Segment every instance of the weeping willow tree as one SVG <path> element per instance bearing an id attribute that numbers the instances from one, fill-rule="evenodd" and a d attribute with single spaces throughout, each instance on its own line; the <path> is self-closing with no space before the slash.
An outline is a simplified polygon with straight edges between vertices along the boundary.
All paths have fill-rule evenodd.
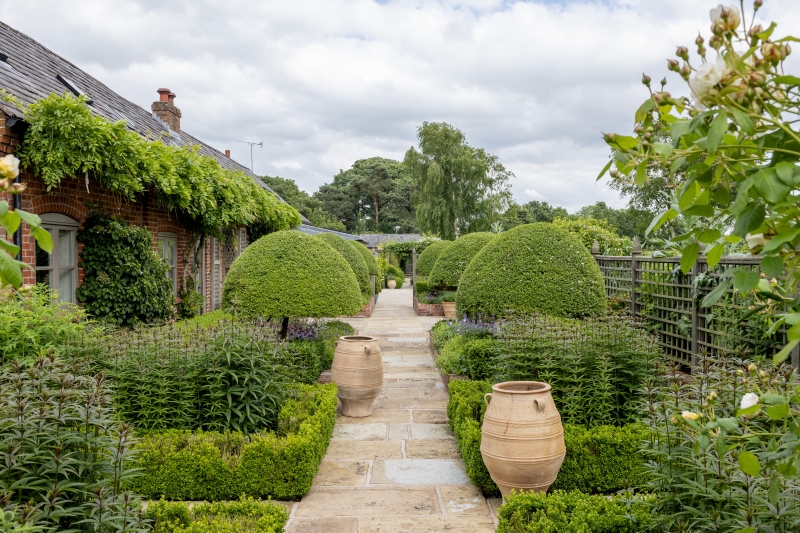
<path id="1" fill-rule="evenodd" d="M 510 203 L 509 179 L 514 175 L 499 162 L 497 157 L 480 148 L 474 148 L 467 144 L 464 134 L 449 124 L 424 122 L 418 129 L 419 149 L 412 147 L 405 153 L 404 164 L 416 183 L 419 196 L 416 213 L 419 229 L 423 232 L 435 234 L 444 239 L 453 239 L 463 233 L 489 230 L 492 224 L 500 219 Z"/>

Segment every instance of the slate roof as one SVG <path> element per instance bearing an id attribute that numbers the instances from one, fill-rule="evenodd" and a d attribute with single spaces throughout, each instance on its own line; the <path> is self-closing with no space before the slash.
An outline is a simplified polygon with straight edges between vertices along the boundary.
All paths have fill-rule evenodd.
<path id="1" fill-rule="evenodd" d="M 94 113 L 111 121 L 126 120 L 130 129 L 155 138 L 163 134 L 162 141 L 170 145 L 179 146 L 195 145 L 200 147 L 200 152 L 215 159 L 224 168 L 245 173 L 263 188 L 283 200 L 247 167 L 226 156 L 221 152 L 184 131 L 177 133 L 170 130 L 167 125 L 150 111 L 124 98 L 73 64 L 25 35 L 0 21 L 0 59 L 6 56 L 5 60 L 0 60 L 0 87 L 27 105 L 52 93 L 62 94 L 69 89 L 59 76 L 87 95 L 91 102 L 90 107 Z M 0 109 L 12 117 L 23 118 L 22 113 L 4 101 L 0 101 Z M 309 222 L 302 216 L 304 222 Z"/>
<path id="2" fill-rule="evenodd" d="M 367 242 L 360 236 L 338 231 L 329 229 L 316 227 L 308 224 L 302 224 L 296 229 L 301 232 L 310 235 L 314 235 L 322 233 L 333 233 L 347 240 L 352 240 L 364 243 Z"/>
<path id="3" fill-rule="evenodd" d="M 366 242 L 367 247 L 371 248 L 375 248 L 380 244 L 387 242 L 403 242 L 416 241 L 421 238 L 421 234 L 364 234 L 359 236 Z"/>

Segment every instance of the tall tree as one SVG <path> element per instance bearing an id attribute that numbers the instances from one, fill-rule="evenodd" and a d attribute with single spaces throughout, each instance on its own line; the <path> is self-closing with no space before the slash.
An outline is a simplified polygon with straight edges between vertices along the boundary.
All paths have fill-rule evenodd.
<path id="1" fill-rule="evenodd" d="M 452 239 L 463 232 L 489 230 L 493 222 L 500 220 L 511 202 L 509 180 L 513 173 L 505 169 L 496 156 L 467 144 L 464 134 L 449 124 L 424 122 L 418 129 L 419 151 L 412 146 L 405 154 L 404 163 L 417 186 L 420 198 L 416 208 L 417 223 L 422 231 L 433 233 L 442 238 Z"/>
<path id="2" fill-rule="evenodd" d="M 293 180 L 287 178 L 264 176 L 259 177 L 282 198 L 310 221 L 314 226 L 342 231 L 346 231 L 345 225 L 334 215 L 328 212 L 324 207 L 322 202 L 314 198 L 304 191 L 300 189 Z"/>

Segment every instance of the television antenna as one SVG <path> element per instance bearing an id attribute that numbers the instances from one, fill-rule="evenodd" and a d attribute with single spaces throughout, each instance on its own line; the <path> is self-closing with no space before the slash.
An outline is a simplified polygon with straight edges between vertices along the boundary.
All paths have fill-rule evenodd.
<path id="1" fill-rule="evenodd" d="M 238 142 L 250 145 L 251 165 L 251 172 L 254 172 L 253 163 L 253 146 L 258 146 L 263 149 L 263 141 L 258 143 L 245 141 L 238 141 Z"/>

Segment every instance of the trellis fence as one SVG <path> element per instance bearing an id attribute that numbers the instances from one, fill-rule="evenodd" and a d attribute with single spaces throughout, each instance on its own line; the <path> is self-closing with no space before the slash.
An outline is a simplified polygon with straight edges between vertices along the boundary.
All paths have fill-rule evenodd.
<path id="1" fill-rule="evenodd" d="M 758 314 L 742 320 L 751 302 L 730 288 L 722 299 L 711 308 L 700 308 L 700 302 L 730 270 L 742 267 L 759 270 L 760 259 L 753 257 L 723 257 L 715 269 L 710 269 L 704 259 L 700 258 L 688 274 L 683 274 L 680 268 L 680 257 L 651 258 L 643 256 L 636 238 L 631 256 L 602 256 L 597 245 L 592 252 L 604 277 L 607 295 L 612 304 L 629 309 L 632 314 L 643 319 L 659 337 L 659 342 L 668 356 L 688 368 L 695 366 L 697 356 L 704 354 L 718 355 L 771 356 L 786 344 L 785 330 L 765 337 L 768 326 L 763 316 Z M 800 349 L 795 348 L 790 359 L 795 367 L 800 366 Z"/>

